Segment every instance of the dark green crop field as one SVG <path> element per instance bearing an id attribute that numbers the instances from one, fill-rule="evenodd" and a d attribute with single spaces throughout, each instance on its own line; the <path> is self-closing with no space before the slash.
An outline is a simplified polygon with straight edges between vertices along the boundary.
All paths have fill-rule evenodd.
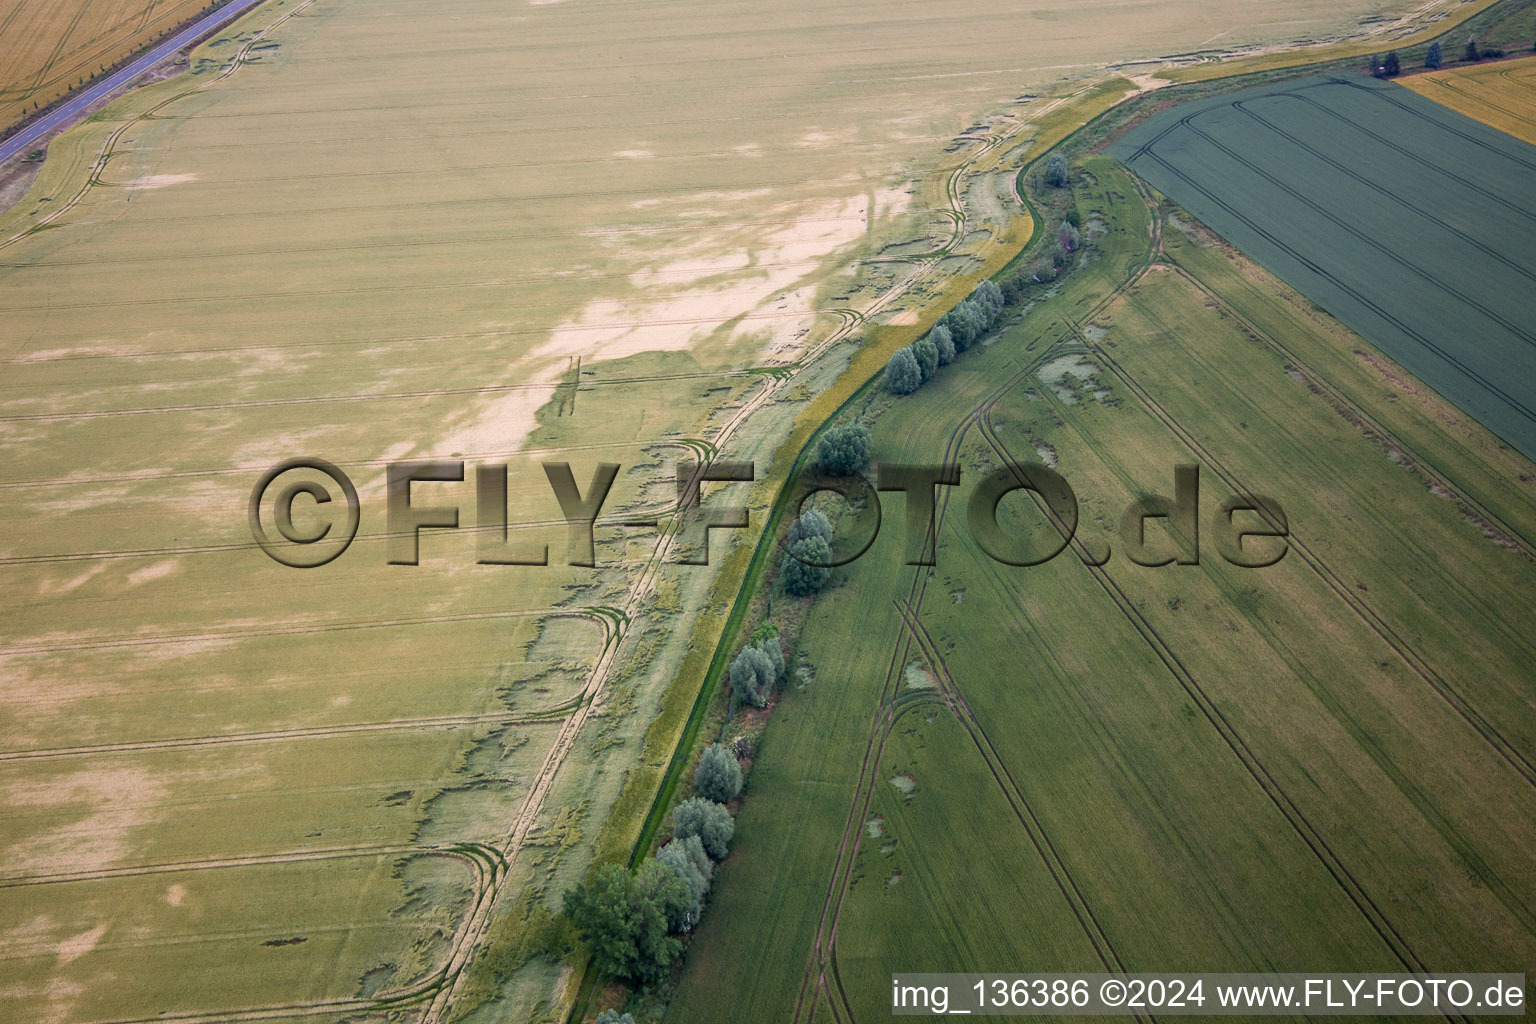
<path id="1" fill-rule="evenodd" d="M 1536 459 L 1536 324 L 1531 321 L 1531 296 L 1536 293 L 1536 148 L 1435 104 L 1406 89 L 1362 76 L 1317 77 L 1239 92 L 1180 106 L 1156 115 L 1109 150 L 1210 227 L 1373 343 L 1514 448 Z"/>

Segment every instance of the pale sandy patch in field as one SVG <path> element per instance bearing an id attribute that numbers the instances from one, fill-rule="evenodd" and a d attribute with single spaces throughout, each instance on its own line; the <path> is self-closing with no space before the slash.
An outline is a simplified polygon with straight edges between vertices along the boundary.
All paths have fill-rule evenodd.
<path id="1" fill-rule="evenodd" d="M 588 362 L 616 359 L 648 351 L 678 351 L 692 348 L 718 328 L 737 317 L 767 314 L 771 319 L 742 321 L 733 336 L 763 336 L 763 347 L 779 354 L 786 340 L 800 337 L 814 313 L 814 289 L 793 287 L 824 261 L 865 235 L 869 206 L 879 200 L 859 196 L 809 205 L 799 204 L 778 207 L 784 226 L 762 228 L 750 252 L 704 255 L 682 254 L 658 266 L 634 272 L 629 278 L 637 296 L 629 299 L 601 298 L 589 301 L 580 316 L 557 327 L 533 356 L 544 358 L 580 356 Z M 737 279 L 719 285 L 688 287 L 702 280 L 732 277 Z M 716 249 L 718 243 L 706 240 L 694 250 L 704 254 Z"/>
<path id="2" fill-rule="evenodd" d="M 66 578 L 45 577 L 38 580 L 38 593 L 40 597 L 59 596 L 73 591 L 104 571 L 106 567 L 104 563 L 98 563 L 88 567 L 84 570 Z"/>
<path id="3" fill-rule="evenodd" d="M 469 453 L 512 450 L 520 447 L 537 425 L 537 411 L 549 401 L 564 370 L 563 364 L 547 364 L 520 378 L 520 384 L 548 384 L 548 388 L 528 388 L 510 392 L 481 404 L 480 408 L 430 446 L 432 450 Z"/>
<path id="4" fill-rule="evenodd" d="M 130 587 L 135 587 L 146 582 L 164 577 L 175 571 L 177 567 L 176 559 L 166 559 L 130 573 L 127 580 Z"/>
<path id="5" fill-rule="evenodd" d="M 180 906 L 184 900 L 187 892 L 186 886 L 182 884 L 178 883 L 168 887 L 165 894 L 165 902 L 171 906 Z"/>
<path id="6" fill-rule="evenodd" d="M 65 965 L 92 951 L 111 925 L 104 921 L 93 928 L 65 939 L 57 944 L 57 953 L 60 965 Z"/>
<path id="7" fill-rule="evenodd" d="M 149 190 L 165 188 L 198 180 L 198 175 L 193 173 L 176 173 L 174 174 L 159 174 L 143 176 L 123 183 L 123 187 L 135 190 Z"/>
<path id="8" fill-rule="evenodd" d="M 9 842 L 2 840 L 7 873 L 21 875 L 98 870 L 119 863 L 132 849 L 130 830 L 152 823 L 155 816 L 154 803 L 166 795 L 165 782 L 146 770 L 129 767 L 114 768 L 82 768 L 48 779 L 13 777 L 0 793 L 0 807 L 22 810 L 30 816 L 43 812 L 79 815 L 76 819 Z"/>

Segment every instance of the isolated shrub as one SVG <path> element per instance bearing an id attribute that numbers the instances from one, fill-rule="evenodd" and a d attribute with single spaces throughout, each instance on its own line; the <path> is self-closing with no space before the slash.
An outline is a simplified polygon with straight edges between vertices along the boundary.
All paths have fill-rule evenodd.
<path id="1" fill-rule="evenodd" d="M 1055 153 L 1048 159 L 1045 171 L 1045 182 L 1054 187 L 1063 187 L 1069 183 L 1069 169 L 1067 161 L 1064 155 L 1060 153 Z"/>
<path id="2" fill-rule="evenodd" d="M 894 353 L 887 365 L 885 373 L 886 386 L 892 394 L 905 395 L 916 391 L 923 381 L 921 370 L 915 357 L 909 349 L 903 348 Z"/>
<path id="3" fill-rule="evenodd" d="M 940 365 L 947 365 L 953 361 L 957 354 L 950 331 L 946 325 L 938 324 L 929 332 L 928 337 L 933 343 L 938 354 Z"/>
<path id="4" fill-rule="evenodd" d="M 817 536 L 830 542 L 833 530 L 830 523 L 824 514 L 817 509 L 812 508 L 804 511 L 795 521 L 787 532 L 784 543 L 787 547 L 806 537 Z"/>
<path id="5" fill-rule="evenodd" d="M 1385 77 L 1393 77 L 1398 75 L 1401 70 L 1401 65 L 1399 56 L 1396 51 L 1390 51 L 1386 56 L 1383 67 L 1383 73 Z"/>
<path id="6" fill-rule="evenodd" d="M 734 755 L 718 744 L 713 744 L 705 750 L 695 770 L 693 778 L 695 791 L 704 797 L 718 803 L 727 803 L 739 795 L 742 785 L 742 776 L 740 766 Z"/>
<path id="7" fill-rule="evenodd" d="M 871 439 L 869 431 L 863 424 L 855 422 L 829 428 L 824 434 L 818 446 L 818 462 L 822 470 L 833 476 L 847 476 L 860 471 L 867 465 L 871 449 Z"/>
<path id="8" fill-rule="evenodd" d="M 832 560 L 831 547 L 825 539 L 818 537 L 807 537 L 788 547 L 780 566 L 780 575 L 787 593 L 796 596 L 805 596 L 816 593 L 823 589 L 830 579 L 831 569 L 825 566 Z"/>
<path id="9" fill-rule="evenodd" d="M 766 707 L 768 695 L 777 681 L 775 667 L 769 656 L 757 646 L 748 645 L 733 660 L 729 673 L 731 686 L 738 700 L 755 707 Z"/>
<path id="10" fill-rule="evenodd" d="M 729 844 L 734 831 L 734 823 L 724 806 L 698 797 L 693 797 L 679 805 L 673 812 L 674 840 L 686 840 L 691 836 L 697 836 L 705 852 L 715 861 L 723 860 L 728 852 Z"/>
<path id="11" fill-rule="evenodd" d="M 1437 41 L 1430 44 L 1425 57 L 1425 67 L 1431 69 L 1436 69 L 1441 67 L 1443 62 L 1443 51 L 1440 43 Z"/>
<path id="12" fill-rule="evenodd" d="M 714 865 L 703 849 L 699 836 L 693 835 L 684 840 L 673 839 L 663 846 L 656 855 L 656 861 L 671 870 L 683 883 L 689 895 L 689 903 L 673 928 L 678 931 L 687 931 L 696 926 L 702 914 L 703 901 L 709 890 Z"/>
<path id="13" fill-rule="evenodd" d="M 918 364 L 925 382 L 933 377 L 939 365 L 939 357 L 936 347 L 932 341 L 925 336 L 911 345 L 911 350 Z"/>
<path id="14" fill-rule="evenodd" d="M 671 871 L 653 861 L 647 861 L 635 875 L 615 863 L 600 867 L 591 880 L 564 893 L 564 909 L 601 970 L 618 977 L 644 983 L 659 979 L 681 955 L 683 945 L 669 934 L 672 920 L 682 914 L 689 900 L 687 888 Z"/>

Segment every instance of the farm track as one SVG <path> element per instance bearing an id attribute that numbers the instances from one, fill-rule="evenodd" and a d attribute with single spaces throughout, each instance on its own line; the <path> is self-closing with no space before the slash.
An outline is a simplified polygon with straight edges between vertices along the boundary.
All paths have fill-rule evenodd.
<path id="1" fill-rule="evenodd" d="M 1424 963 L 1294 802 L 1164 639 L 1148 621 L 1102 565 L 1094 565 L 1085 549 L 1078 551 L 1088 569 L 1121 612 L 1217 732 L 1267 798 L 1275 806 L 1398 960 L 1411 972 L 1426 971 Z M 1089 322 L 1145 275 L 1161 255 L 1162 214 L 1143 183 L 1137 178 L 1135 184 L 1144 202 L 1153 212 L 1154 238 L 1146 263 L 1080 319 Z M 978 416 L 979 431 L 1000 457 L 1009 462 L 1018 462 L 991 424 L 991 414 L 998 401 L 994 398 Z M 1184 441 L 1188 434 L 1140 388 L 1127 385 L 1146 408 Z M 1079 323 L 1071 323 L 1073 334 L 1120 377 L 1122 369 L 1081 331 Z M 1237 494 L 1249 494 L 1202 447 L 1190 449 L 1215 469 Z M 1070 536 L 1065 526 L 1038 497 L 1032 494 L 1042 511 L 1064 537 Z M 1081 541 L 1073 535 L 1071 542 L 1076 548 Z"/>
<path id="2" fill-rule="evenodd" d="M 853 331 L 938 271 L 939 264 L 963 235 L 963 224 L 958 224 L 949 244 L 934 253 L 907 258 L 918 265 L 917 271 L 875 299 L 863 311 L 850 311 L 841 324 L 780 374 L 765 379 L 765 386 L 717 430 L 709 442 L 716 450 L 723 450 L 733 434 L 758 410 L 791 388 L 803 373 L 815 365 L 819 358 L 852 335 Z M 594 707 L 600 706 L 600 696 L 624 639 L 621 633 L 607 646 L 580 708 L 570 717 L 540 771 L 538 780 L 499 847 L 509 864 L 514 861 L 542 807 L 543 802 L 582 725 Z M 491 912 L 502 892 L 499 883 L 467 929 L 448 967 L 444 981 L 421 1017 L 421 1024 L 444 1024 L 474 951 L 488 924 Z M 629 594 L 621 613 L 627 622 L 639 614 L 642 601 L 651 591 L 664 558 L 670 551 L 674 534 L 665 529 L 653 550 L 653 556 Z M 981 152 L 968 158 L 970 163 L 991 149 L 984 146 Z"/>
<path id="3" fill-rule="evenodd" d="M 1315 827 L 1307 819 L 1165 641 L 1144 617 L 1100 563 L 1100 557 L 1066 528 L 1037 497 L 1037 502 L 1071 545 L 1112 601 L 1215 729 L 1264 794 L 1279 811 L 1398 960 L 1410 971 L 1425 971 L 1423 962 L 1350 872 Z M 976 407 L 952 434 L 945 461 L 953 461 L 962 438 L 972 424 L 1003 460 L 1018 461 L 992 427 L 991 415 L 1000 400 L 1056 349 L 1050 345 L 1026 370 L 1022 370 Z M 1122 283 L 1082 316 L 1089 321 L 1143 277 L 1161 249 L 1162 217 L 1139 181 L 1136 187 L 1153 213 L 1151 243 L 1146 257 Z M 818 968 L 824 934 L 835 935 L 834 893 L 830 893 L 807 970 L 807 984 L 816 973 L 825 986 L 825 966 Z M 915 574 L 907 611 L 916 619 L 927 574 L 921 569 Z M 851 861 L 850 838 L 856 846 L 857 833 L 845 827 L 844 848 L 839 851 L 839 870 L 846 873 L 845 863 Z M 872 736 L 859 786 L 873 773 L 868 763 L 878 750 Z M 797 1024 L 810 1020 L 805 1011 L 805 984 L 795 1015 Z M 850 827 L 860 819 L 857 796 Z M 945 495 L 938 516 L 948 504 Z"/>
<path id="4" fill-rule="evenodd" d="M 1371 127 L 1330 108 L 1299 92 L 1292 92 L 1287 94 L 1314 109 L 1348 126 L 1350 130 L 1394 151 L 1405 160 L 1423 167 L 1456 183 L 1457 187 L 1478 194 L 1536 225 L 1536 209 L 1529 209 L 1518 203 L 1511 197 L 1499 195 L 1458 174 L 1453 170 L 1429 159 L 1424 155 L 1399 144 L 1388 137 L 1375 132 Z"/>
<path id="5" fill-rule="evenodd" d="M 1314 201 L 1304 193 L 1294 188 L 1194 124 L 1192 115 L 1181 122 L 1184 128 L 1293 199 L 1427 284 L 1480 313 L 1529 345 L 1536 346 L 1536 336 L 1465 293 L 1443 281 L 1416 263 L 1408 259 Z M 1473 241 L 1480 254 L 1495 262 L 1511 263 L 1488 246 Z M 1536 414 L 1511 398 L 1516 407 L 1532 416 Z M 1181 180 L 1194 185 L 1192 179 L 1178 171 Z M 1232 102 L 1231 107 L 1245 113 L 1239 102 Z M 1170 165 L 1153 155 L 1165 168 Z M 1402 200 L 1398 200 L 1404 206 L 1415 209 Z M 1382 194 L 1391 194 L 1378 188 Z M 1461 237 L 1470 238 L 1462 232 Z"/>
<path id="6" fill-rule="evenodd" d="M 1253 111 L 1242 101 L 1234 101 L 1231 106 L 1268 130 L 1284 139 L 1298 150 L 1305 152 L 1352 180 L 1362 185 L 1405 210 L 1478 249 L 1479 253 L 1507 268 L 1536 285 L 1536 273 L 1428 210 L 1419 207 L 1327 155 L 1272 121 Z"/>
<path id="7" fill-rule="evenodd" d="M 1436 672 L 1430 664 L 1401 636 L 1303 540 L 1292 536 L 1289 545 L 1326 585 L 1373 632 L 1474 731 L 1531 786 L 1536 787 L 1536 767 L 1454 687 Z M 1150 414 L 1170 430 L 1189 451 L 1211 468 L 1234 493 L 1249 497 L 1253 493 L 1182 424 L 1159 403 L 1114 357 L 1103 345 L 1094 341 L 1074 322 L 1072 328 L 1079 341 L 1117 376 Z M 1144 199 L 1152 209 L 1151 198 L 1139 180 L 1138 186 Z M 1153 257 L 1161 259 L 1161 240 L 1159 236 Z M 1454 493 L 1470 505 L 1475 503 L 1458 489 Z"/>
<path id="8" fill-rule="evenodd" d="M 235 476 L 240 477 L 255 477 L 271 466 L 264 463 L 216 469 L 175 471 L 165 473 L 146 471 L 133 474 L 87 476 L 73 476 L 62 479 L 40 478 L 0 481 L 0 489 L 69 486 L 85 484 L 151 483 L 165 480 Z M 466 462 L 515 458 L 540 458 L 571 453 L 620 449 L 680 447 L 696 457 L 706 461 L 716 453 L 707 442 L 690 439 L 669 439 L 645 445 L 627 441 L 591 443 L 542 448 L 514 449 L 468 453 L 460 457 Z M 396 461 L 388 459 L 344 459 L 337 461 L 353 467 L 384 468 Z M 425 461 L 449 461 L 451 456 L 428 454 L 421 457 Z"/>
<path id="9" fill-rule="evenodd" d="M 1489 108 L 1526 125 L 1536 128 L 1536 118 L 1512 109 L 1495 102 L 1485 95 L 1477 94 L 1458 86 L 1447 80 L 1436 80 L 1435 84 L 1449 92 L 1458 95 L 1474 104 Z M 1507 69 L 1499 73 L 1501 77 L 1522 88 L 1531 88 L 1524 80 L 1513 77 L 1512 73 Z"/>
<path id="10" fill-rule="evenodd" d="M 1230 318 L 1277 353 L 1306 377 L 1308 385 L 1317 389 L 1338 409 L 1342 410 L 1411 459 L 1414 467 L 1432 488 L 1440 488 L 1453 496 L 1479 519 L 1486 521 L 1512 542 L 1528 557 L 1536 561 L 1536 542 L 1478 500 L 1452 479 L 1446 471 L 1336 387 L 1274 335 L 1237 310 L 1220 295 L 1189 271 L 1172 256 L 1163 253 L 1164 266 L 1202 294 Z"/>

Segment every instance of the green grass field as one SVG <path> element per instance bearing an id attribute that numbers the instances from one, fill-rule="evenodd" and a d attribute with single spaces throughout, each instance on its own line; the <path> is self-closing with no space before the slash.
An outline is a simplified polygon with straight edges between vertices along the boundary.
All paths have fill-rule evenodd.
<path id="1" fill-rule="evenodd" d="M 963 527 L 965 487 L 947 498 L 935 568 L 900 566 L 899 497 L 889 495 L 881 540 L 813 604 L 797 653 L 814 678 L 787 690 L 760 746 L 737 831 L 667 1020 L 855 1021 L 885 1016 L 893 971 L 1284 969 L 1441 970 L 1526 963 L 1536 946 L 1529 850 L 1536 802 L 1532 643 L 1521 623 L 1532 596 L 1531 466 L 1406 373 L 1164 200 L 1152 208 L 1122 166 L 1101 155 L 1084 161 L 1074 189 L 1094 239 L 1089 260 L 1050 297 L 912 397 L 876 396 L 849 412 L 870 423 L 880 461 L 957 460 L 970 481 L 1005 459 L 1053 461 L 1080 497 L 1080 542 L 1115 552 L 1103 569 L 1090 569 L 1071 549 L 1045 566 L 1012 569 L 987 559 Z M 1174 464 L 1201 464 L 1202 516 L 1239 489 L 1277 496 L 1289 517 L 1292 550 L 1270 569 L 1239 569 L 1218 558 L 1207 535 L 1199 566 L 1130 565 L 1116 531 L 1121 510 L 1139 493 L 1172 493 Z M 1052 528 L 1016 495 L 1003 502 L 1006 523 L 1039 539 Z"/>

